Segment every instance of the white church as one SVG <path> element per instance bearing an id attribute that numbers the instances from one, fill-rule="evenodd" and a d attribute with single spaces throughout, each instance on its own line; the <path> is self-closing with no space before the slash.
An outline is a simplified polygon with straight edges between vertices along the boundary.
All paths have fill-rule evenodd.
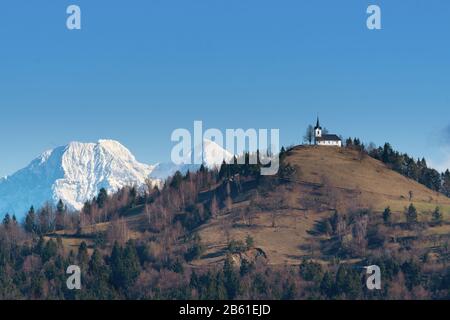
<path id="1" fill-rule="evenodd" d="M 315 144 L 321 146 L 333 146 L 342 147 L 342 139 L 338 136 L 335 134 L 323 134 L 322 129 L 319 122 L 319 118 L 317 118 L 317 123 L 314 129 L 315 140 Z"/>

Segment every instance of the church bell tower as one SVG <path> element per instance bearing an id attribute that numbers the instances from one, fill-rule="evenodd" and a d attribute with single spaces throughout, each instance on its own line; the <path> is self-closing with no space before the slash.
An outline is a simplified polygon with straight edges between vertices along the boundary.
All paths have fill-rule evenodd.
<path id="1" fill-rule="evenodd" d="M 315 128 L 314 129 L 315 134 L 315 138 L 319 138 L 322 137 L 322 129 L 319 122 L 319 118 L 317 118 L 317 123 Z"/>

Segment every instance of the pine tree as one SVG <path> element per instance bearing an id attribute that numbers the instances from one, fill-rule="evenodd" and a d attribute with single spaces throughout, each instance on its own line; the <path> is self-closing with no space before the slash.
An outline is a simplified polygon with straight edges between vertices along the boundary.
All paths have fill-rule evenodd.
<path id="1" fill-rule="evenodd" d="M 246 241 L 246 246 L 247 250 L 249 250 L 254 247 L 254 239 L 249 235 L 247 235 L 246 238 L 245 243 Z"/>
<path id="2" fill-rule="evenodd" d="M 65 227 L 65 219 L 66 207 L 61 199 L 60 199 L 57 204 L 56 219 L 55 224 L 56 230 L 63 230 Z"/>
<path id="3" fill-rule="evenodd" d="M 347 148 L 351 148 L 353 145 L 353 141 L 351 137 L 349 137 L 346 141 L 346 146 Z"/>
<path id="4" fill-rule="evenodd" d="M 234 268 L 233 263 L 230 256 L 228 255 L 225 260 L 224 264 L 223 271 L 225 282 L 225 287 L 227 291 L 228 299 L 232 300 L 236 298 L 239 292 L 239 278 L 238 274 Z"/>
<path id="5" fill-rule="evenodd" d="M 122 250 L 117 241 L 114 244 L 111 254 L 110 258 L 111 276 L 111 282 L 117 289 L 123 286 L 124 282 L 123 277 L 123 271 Z"/>
<path id="6" fill-rule="evenodd" d="M 332 275 L 328 272 L 327 271 L 324 275 L 320 284 L 320 290 L 322 294 L 323 295 L 328 298 L 332 298 L 334 296 L 335 292 L 335 284 Z"/>
<path id="7" fill-rule="evenodd" d="M 391 163 L 393 153 L 394 153 L 390 144 L 389 143 L 385 143 L 382 153 L 381 158 L 382 161 L 387 164 Z"/>
<path id="8" fill-rule="evenodd" d="M 131 286 L 135 281 L 139 275 L 140 271 L 140 264 L 138 256 L 136 249 L 136 247 L 133 242 L 132 243 L 131 241 L 127 243 L 123 252 L 123 257 L 125 266 L 127 283 L 126 284 L 127 287 Z"/>
<path id="9" fill-rule="evenodd" d="M 450 171 L 447 169 L 442 175 L 442 179 L 441 177 L 442 183 L 441 192 L 447 196 L 448 197 L 450 197 Z"/>
<path id="10" fill-rule="evenodd" d="M 390 225 L 392 221 L 392 213 L 390 207 L 388 207 L 384 210 L 383 215 L 383 220 L 385 225 Z"/>
<path id="11" fill-rule="evenodd" d="M 80 245 L 78 251 L 77 259 L 79 263 L 83 266 L 87 266 L 89 261 L 88 249 L 87 244 L 83 241 Z"/>
<path id="12" fill-rule="evenodd" d="M 407 209 L 405 213 L 407 225 L 411 226 L 417 223 L 418 221 L 418 216 L 417 211 L 414 205 L 411 203 L 409 207 Z"/>
<path id="13" fill-rule="evenodd" d="M 31 233 L 35 233 L 36 231 L 36 218 L 35 211 L 33 206 L 32 205 L 28 212 L 25 219 L 25 225 L 24 225 L 26 232 Z"/>
<path id="14" fill-rule="evenodd" d="M 40 255 L 44 263 L 50 260 L 51 258 L 56 256 L 57 254 L 57 245 L 51 238 L 50 240 L 46 242 Z"/>
<path id="15" fill-rule="evenodd" d="M 96 248 L 92 255 L 88 266 L 89 284 L 90 295 L 95 299 L 107 299 L 111 300 L 112 296 L 108 281 L 109 279 L 109 270 L 106 266 L 100 252 Z"/>
<path id="16" fill-rule="evenodd" d="M 223 161 L 220 168 L 219 173 L 219 178 L 222 179 L 228 179 L 230 177 L 229 166 L 225 163 L 227 162 Z"/>
<path id="17" fill-rule="evenodd" d="M 111 270 L 111 282 L 117 289 L 126 291 L 129 287 L 133 285 L 137 278 L 139 274 L 140 270 L 140 265 L 138 257 L 135 246 L 129 241 L 123 250 L 116 241 L 111 254 L 110 260 Z"/>
<path id="18" fill-rule="evenodd" d="M 443 221 L 443 216 L 441 212 L 439 207 L 436 207 L 432 215 L 432 219 L 433 223 L 438 224 L 436 225 L 441 225 Z"/>
<path id="19" fill-rule="evenodd" d="M 7 213 L 4 218 L 2 224 L 6 227 L 4 228 L 8 228 L 10 226 L 11 222 L 11 218 L 9 214 L 10 213 Z"/>
<path id="20" fill-rule="evenodd" d="M 108 197 L 108 196 L 107 192 L 105 188 L 101 188 L 98 195 L 96 200 L 97 204 L 100 209 L 104 208 L 105 203 Z"/>

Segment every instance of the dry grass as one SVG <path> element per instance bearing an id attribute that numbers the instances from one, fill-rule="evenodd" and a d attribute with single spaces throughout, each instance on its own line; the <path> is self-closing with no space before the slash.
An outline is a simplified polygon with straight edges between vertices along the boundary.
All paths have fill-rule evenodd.
<path id="1" fill-rule="evenodd" d="M 214 265 L 224 259 L 229 239 L 244 241 L 248 234 L 254 239 L 255 247 L 265 253 L 269 264 L 275 265 L 290 264 L 299 264 L 304 257 L 314 256 L 319 249 L 320 241 L 327 238 L 314 233 L 318 223 L 332 214 L 332 209 L 337 209 L 342 212 L 360 208 L 370 208 L 377 216 L 388 206 L 392 207 L 394 221 L 404 221 L 404 209 L 412 202 L 418 210 L 420 221 L 430 221 L 432 212 L 436 206 L 440 207 L 447 221 L 450 217 L 450 199 L 396 173 L 380 162 L 367 156 L 361 157 L 358 152 L 332 147 L 296 147 L 286 159 L 298 169 L 290 187 L 281 187 L 261 197 L 267 203 L 283 201 L 284 207 L 277 210 L 276 227 L 273 226 L 272 210 L 261 208 L 255 209 L 254 218 L 250 228 L 238 213 L 253 204 L 249 200 L 234 205 L 231 212 L 218 216 L 196 230 L 200 235 L 206 251 L 202 258 L 193 262 L 193 266 Z M 126 218 L 127 224 L 131 230 L 130 237 L 135 239 L 142 236 L 142 226 L 146 224 L 143 213 Z M 76 231 L 70 230 L 63 233 L 63 243 L 68 250 L 76 250 L 82 240 L 90 245 L 94 244 L 88 237 L 84 239 L 69 237 Z M 100 231 L 105 232 L 109 226 L 109 222 L 83 228 L 82 233 L 88 236 Z M 450 225 L 429 228 L 425 231 L 425 235 L 449 235 Z M 388 231 L 398 237 L 412 236 L 415 232 L 395 229 Z M 412 201 L 408 201 L 410 190 L 413 195 Z M 432 242 L 422 244 L 432 247 Z"/>
<path id="2" fill-rule="evenodd" d="M 412 202 L 420 212 L 431 212 L 436 206 L 440 206 L 446 216 L 450 216 L 450 199 L 439 193 L 433 191 L 420 184 L 401 175 L 389 169 L 382 163 L 367 156 L 361 157 L 358 152 L 342 148 L 307 146 L 309 147 L 297 147 L 288 158 L 287 161 L 298 168 L 296 179 L 300 182 L 323 184 L 325 182 L 336 192 L 340 205 L 349 207 L 358 206 L 370 207 L 375 211 L 381 211 L 389 205 L 394 212 L 401 213 Z M 409 201 L 409 194 L 411 190 L 413 195 L 412 201 Z"/>
<path id="3" fill-rule="evenodd" d="M 224 258 L 227 239 L 244 240 L 249 233 L 255 241 L 255 246 L 266 253 L 269 264 L 299 264 L 304 257 L 308 257 L 317 253 L 320 242 L 327 237 L 319 236 L 314 233 L 317 223 L 330 216 L 333 212 L 326 210 L 335 208 L 343 212 L 360 208 L 369 208 L 378 216 L 388 206 L 392 208 L 394 220 L 403 221 L 405 208 L 412 202 L 419 211 L 419 221 L 431 221 L 431 213 L 436 206 L 440 207 L 445 219 L 450 219 L 450 199 L 421 185 L 389 169 L 382 163 L 367 156 L 361 157 L 357 151 L 336 148 L 308 146 L 295 148 L 288 157 L 287 162 L 296 167 L 297 171 L 294 181 L 296 186 L 289 190 L 267 194 L 265 201 L 277 201 L 282 196 L 288 204 L 288 209 L 278 211 L 277 225 L 275 229 L 271 225 L 271 213 L 262 211 L 257 213 L 252 227 L 236 224 L 227 234 L 224 229 L 225 224 L 222 220 L 232 220 L 231 215 L 219 217 L 201 228 L 199 232 L 207 250 L 202 260 L 196 261 L 196 265 L 214 264 Z M 429 228 L 427 232 L 431 234 L 450 234 L 450 226 L 446 226 Z M 397 237 L 414 236 L 414 232 L 398 231 Z M 307 200 L 313 203 L 314 209 L 308 210 Z M 410 190 L 413 194 L 412 201 L 408 201 Z"/>

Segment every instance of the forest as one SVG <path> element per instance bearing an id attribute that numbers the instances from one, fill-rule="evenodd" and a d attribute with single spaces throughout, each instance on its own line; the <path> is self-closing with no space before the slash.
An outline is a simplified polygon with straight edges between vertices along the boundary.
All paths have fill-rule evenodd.
<path id="1" fill-rule="evenodd" d="M 450 299 L 450 267 L 448 263 L 448 241 L 438 247 L 444 260 L 435 261 L 431 252 L 413 250 L 407 242 L 397 253 L 384 249 L 388 239 L 383 230 L 394 228 L 420 234 L 431 226 L 446 225 L 439 207 L 434 210 L 432 220 L 425 223 L 418 220 L 418 210 L 412 203 L 405 211 L 403 221 L 393 220 L 389 206 L 384 210 L 381 220 L 373 217 L 370 208 L 351 212 L 336 212 L 323 222 L 318 232 L 330 237 L 321 249 L 329 257 L 324 264 L 306 256 L 299 265 L 270 265 L 262 255 L 251 261 L 244 259 L 236 263 L 235 256 L 254 248 L 254 239 L 249 235 L 244 241 L 230 239 L 223 263 L 208 267 L 194 267 L 191 262 L 202 257 L 205 250 L 198 228 L 217 216 L 232 211 L 233 199 L 247 189 L 255 189 L 259 197 L 252 202 L 252 207 L 264 206 L 264 194 L 289 184 L 297 169 L 284 161 L 291 148 L 283 148 L 280 154 L 281 164 L 278 176 L 260 176 L 261 165 L 251 165 L 223 164 L 218 170 L 210 170 L 202 166 L 198 172 L 177 173 L 166 181 L 162 188 L 151 188 L 147 193 L 140 193 L 134 188 L 125 188 L 114 194 L 108 194 L 104 189 L 79 212 L 69 212 L 61 200 L 55 207 L 50 204 L 38 209 L 31 207 L 23 222 L 7 214 L 0 225 L 0 299 L 67 299 L 71 300 L 122 299 L 184 299 L 188 300 L 257 299 L 291 300 L 302 299 Z M 441 174 L 427 166 L 425 160 L 417 160 L 393 150 L 389 143 L 382 147 L 366 146 L 358 139 L 347 139 L 346 147 L 381 161 L 397 172 L 449 197 L 450 185 L 450 171 Z M 85 227 L 108 223 L 107 229 L 93 233 L 90 239 L 93 245 L 83 241 L 76 250 L 70 250 L 63 244 L 67 229 L 82 238 Z M 371 291 L 366 288 L 364 266 L 379 265 L 383 275 L 383 290 Z M 82 290 L 70 291 L 66 286 L 66 270 L 69 265 L 79 265 L 82 271 Z M 129 237 L 132 232 L 126 222 L 126 218 L 142 211 L 146 220 L 138 237 Z M 243 214 L 251 215 L 251 208 Z"/>

